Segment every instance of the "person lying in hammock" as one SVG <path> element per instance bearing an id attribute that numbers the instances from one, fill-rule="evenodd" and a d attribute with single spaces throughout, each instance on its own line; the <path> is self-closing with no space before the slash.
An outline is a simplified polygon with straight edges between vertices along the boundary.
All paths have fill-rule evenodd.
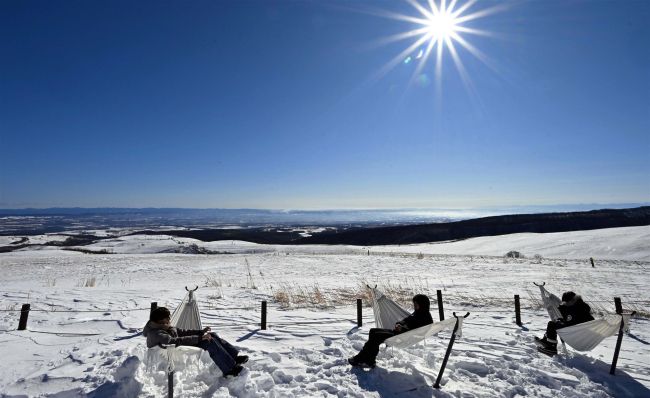
<path id="1" fill-rule="evenodd" d="M 225 377 L 232 376 L 237 376 L 243 369 L 242 365 L 248 361 L 248 356 L 242 355 L 238 355 L 238 350 L 230 344 L 221 338 L 208 327 L 201 330 L 191 330 L 179 329 L 171 326 L 170 316 L 170 311 L 164 307 L 159 307 L 151 312 L 150 319 L 144 327 L 143 334 L 146 338 L 148 348 L 170 344 L 178 346 L 193 346 L 201 348 L 208 351 L 213 361 L 222 372 Z"/>
<path id="2" fill-rule="evenodd" d="M 562 294 L 562 303 L 558 308 L 563 318 L 548 322 L 546 332 L 543 338 L 535 337 L 536 343 L 543 349 L 545 353 L 552 355 L 557 353 L 557 330 L 566 327 L 594 320 L 590 307 L 581 297 L 572 291 L 569 291 Z"/>
<path id="3" fill-rule="evenodd" d="M 362 350 L 356 355 L 347 360 L 352 366 L 367 367 L 374 367 L 379 350 L 379 346 L 387 339 L 396 335 L 433 323 L 433 320 L 430 313 L 430 300 L 426 295 L 418 294 L 413 297 L 414 312 L 410 315 L 402 320 L 396 323 L 393 329 L 372 328 L 369 332 L 369 339 L 365 344 Z"/>

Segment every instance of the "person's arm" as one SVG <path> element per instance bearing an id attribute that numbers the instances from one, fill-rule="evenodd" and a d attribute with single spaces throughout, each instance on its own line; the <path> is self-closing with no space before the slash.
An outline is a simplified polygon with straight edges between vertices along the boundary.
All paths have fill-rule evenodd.
<path id="1" fill-rule="evenodd" d="M 198 345 L 201 339 L 201 336 L 195 334 L 193 335 L 187 335 L 175 337 L 161 330 L 158 330 L 155 335 L 155 345 L 162 344 L 172 344 L 177 346 L 182 345 L 187 345 L 194 346 Z"/>
<path id="2" fill-rule="evenodd" d="M 410 329 L 410 325 L 413 321 L 414 317 L 414 313 L 405 318 L 400 321 L 396 323 L 395 328 L 396 331 L 398 331 L 402 332 L 407 331 Z"/>
<path id="3" fill-rule="evenodd" d="M 177 333 L 179 337 L 190 336 L 200 336 L 204 334 L 204 330 L 199 330 L 181 329 L 177 328 Z"/>

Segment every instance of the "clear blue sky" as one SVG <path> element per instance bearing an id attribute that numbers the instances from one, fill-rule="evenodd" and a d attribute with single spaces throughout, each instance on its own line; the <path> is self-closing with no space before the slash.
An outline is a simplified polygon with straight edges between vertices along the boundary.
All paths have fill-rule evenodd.
<path id="1" fill-rule="evenodd" d="M 463 35 L 493 61 L 492 69 L 459 47 L 459 54 L 474 85 L 475 96 L 467 91 L 449 55 L 444 53 L 441 95 L 437 103 L 433 62 L 429 63 L 415 84 L 409 84 L 416 62 L 400 63 L 378 80 L 371 77 L 413 40 L 373 46 L 379 38 L 412 29 L 413 24 L 362 12 L 370 6 L 413 16 L 418 12 L 406 2 L 246 1 L 53 1 L 7 0 L 0 2 L 0 208 L 68 206 L 286 208 L 465 207 L 581 203 L 649 202 L 650 196 L 650 1 L 516 1 L 506 10 L 465 24 L 496 33 L 496 37 Z M 479 1 L 470 10 L 489 8 L 496 3 Z"/>

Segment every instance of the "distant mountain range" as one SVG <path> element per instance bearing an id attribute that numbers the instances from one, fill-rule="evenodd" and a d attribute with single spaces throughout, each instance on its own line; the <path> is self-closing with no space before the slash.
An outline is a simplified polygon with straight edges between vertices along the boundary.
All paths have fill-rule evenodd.
<path id="1" fill-rule="evenodd" d="M 607 209 L 584 212 L 570 212 L 493 216 L 460 221 L 410 225 L 361 227 L 347 227 L 329 228 L 304 237 L 299 231 L 288 228 L 211 229 L 152 231 L 138 231 L 142 233 L 158 235 L 163 234 L 196 239 L 203 241 L 238 240 L 267 244 L 341 244 L 367 246 L 423 243 L 464 239 L 475 237 L 527 232 L 539 233 L 560 232 L 634 226 L 650 225 L 650 206 L 628 209 Z"/>
<path id="2" fill-rule="evenodd" d="M 477 237 L 526 232 L 543 233 L 634 226 L 650 225 L 650 205 L 635 208 L 594 210 L 588 211 L 493 215 L 485 217 L 471 217 L 471 211 L 429 210 L 297 211 L 280 211 L 245 209 L 67 209 L 46 209 L 28 215 L 25 211 L 8 214 L 0 210 L 0 235 L 31 235 L 47 233 L 82 233 L 84 245 L 107 237 L 93 236 L 93 230 L 108 230 L 108 237 L 126 232 L 133 234 L 168 235 L 198 239 L 202 241 L 239 240 L 267 244 L 345 244 L 361 246 L 422 243 L 455 240 Z M 69 245 L 81 243 L 71 240 Z"/>

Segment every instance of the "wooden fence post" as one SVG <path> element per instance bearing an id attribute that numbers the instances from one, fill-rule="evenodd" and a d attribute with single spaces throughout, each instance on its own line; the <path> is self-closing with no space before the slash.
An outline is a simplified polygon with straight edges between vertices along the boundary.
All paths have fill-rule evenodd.
<path id="1" fill-rule="evenodd" d="M 150 311 L 150 319 L 151 317 L 151 316 L 154 310 L 156 310 L 158 307 L 157 302 L 151 302 Z"/>
<path id="2" fill-rule="evenodd" d="M 522 326 L 520 310 L 520 296 L 516 294 L 515 296 L 514 294 L 515 306 L 516 323 L 518 326 Z"/>
<path id="3" fill-rule="evenodd" d="M 358 327 L 361 327 L 362 325 L 362 299 L 358 298 L 357 301 L 357 323 Z"/>
<path id="4" fill-rule="evenodd" d="M 19 321 L 19 325 L 17 330 L 26 330 L 27 322 L 30 310 L 30 304 L 23 304 L 21 308 L 21 313 Z"/>
<path id="5" fill-rule="evenodd" d="M 622 314 L 623 310 L 622 309 L 622 305 L 621 300 L 619 297 L 615 297 L 614 299 L 615 303 L 615 309 L 617 314 Z"/>
<path id="6" fill-rule="evenodd" d="M 266 301 L 262 301 L 261 304 L 261 330 L 266 330 L 267 326 L 267 303 Z"/>
<path id="7" fill-rule="evenodd" d="M 618 296 L 614 298 L 615 301 L 616 313 L 621 315 L 621 320 L 618 337 L 613 359 L 610 370 L 610 375 L 614 375 L 619 354 L 622 342 L 624 330 L 624 320 L 622 314 L 622 307 L 621 300 Z"/>
<path id="8" fill-rule="evenodd" d="M 444 312 L 443 305 L 442 292 L 441 290 L 437 290 L 437 298 L 439 313 L 439 320 L 442 321 L 444 320 Z"/>

